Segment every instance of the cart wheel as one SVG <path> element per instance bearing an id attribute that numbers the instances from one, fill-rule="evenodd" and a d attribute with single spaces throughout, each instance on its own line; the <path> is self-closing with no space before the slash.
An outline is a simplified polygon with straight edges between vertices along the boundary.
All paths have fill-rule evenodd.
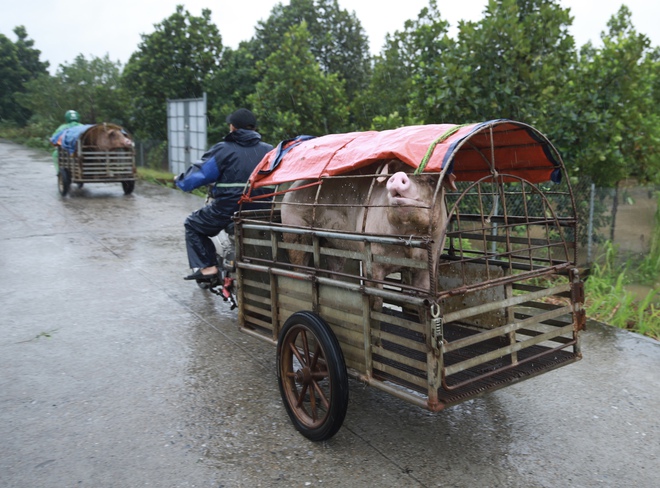
<path id="1" fill-rule="evenodd" d="M 135 182 L 133 181 L 122 181 L 122 185 L 123 189 L 125 195 L 130 195 L 133 191 L 135 186 Z"/>
<path id="2" fill-rule="evenodd" d="M 57 177 L 58 179 L 58 189 L 61 195 L 64 196 L 68 193 L 71 183 L 71 179 L 68 170 L 64 168 L 60 169 Z"/>
<path id="3" fill-rule="evenodd" d="M 285 323 L 280 333 L 277 348 L 277 369 L 280 392 L 289 417 L 298 431 L 312 441 L 321 441 L 329 439 L 340 429 L 346 414 L 348 403 L 348 378 L 342 352 L 336 337 L 328 325 L 317 315 L 311 312 L 302 311 L 293 314 Z"/>

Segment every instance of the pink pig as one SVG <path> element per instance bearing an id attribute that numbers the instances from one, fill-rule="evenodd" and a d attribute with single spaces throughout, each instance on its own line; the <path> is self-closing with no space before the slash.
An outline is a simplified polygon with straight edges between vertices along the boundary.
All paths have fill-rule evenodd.
<path id="1" fill-rule="evenodd" d="M 427 175 L 411 176 L 401 169 L 413 169 L 399 161 L 390 161 L 383 169 L 374 182 L 372 178 L 332 178 L 324 180 L 315 205 L 308 205 L 316 202 L 318 186 L 313 186 L 286 193 L 282 202 L 282 221 L 283 225 L 391 236 L 429 236 L 432 240 L 433 264 L 435 268 L 447 217 L 444 199 L 444 188 L 439 190 L 434 202 L 434 195 L 437 189 L 438 175 Z M 373 254 L 385 254 L 390 257 L 405 257 L 423 260 L 427 259 L 426 249 L 399 246 L 372 244 Z M 383 280 L 385 276 L 401 270 L 402 266 L 385 263 L 372 263 L 372 279 Z M 335 248 L 356 251 L 363 250 L 363 242 L 341 239 L 327 239 L 325 245 Z M 431 284 L 428 269 L 412 269 L 412 286 L 427 290 Z M 306 266 L 311 255 L 302 251 L 290 250 L 289 255 L 292 264 Z M 311 238 L 307 235 L 285 234 L 285 242 L 311 244 Z M 328 267 L 337 273 L 343 269 L 344 259 L 329 260 Z M 455 190 L 452 175 L 447 175 L 442 184 Z M 293 188 L 309 183 L 309 181 L 295 182 Z M 359 174 L 373 174 L 372 170 Z"/>

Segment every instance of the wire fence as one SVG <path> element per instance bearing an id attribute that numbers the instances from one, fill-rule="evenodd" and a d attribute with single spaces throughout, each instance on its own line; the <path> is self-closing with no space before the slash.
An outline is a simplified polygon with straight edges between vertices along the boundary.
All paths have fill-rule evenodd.
<path id="1" fill-rule="evenodd" d="M 598 188 L 588 180 L 580 180 L 573 186 L 581 226 L 584 230 L 588 240 L 579 242 L 579 263 L 590 263 L 596 260 L 602 252 L 602 246 L 606 241 L 610 241 L 618 248 L 621 259 L 645 256 L 650 250 L 660 195 L 660 186 L 642 186 L 632 182 L 626 182 L 620 185 L 618 190 L 613 188 Z"/>
<path id="2" fill-rule="evenodd" d="M 136 165 L 145 168 L 168 172 L 169 168 L 168 146 L 166 141 L 150 140 L 135 140 L 135 149 Z"/>

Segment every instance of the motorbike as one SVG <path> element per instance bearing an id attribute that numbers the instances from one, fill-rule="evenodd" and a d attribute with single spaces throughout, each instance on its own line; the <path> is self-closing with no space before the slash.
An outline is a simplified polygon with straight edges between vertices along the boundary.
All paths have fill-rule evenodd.
<path id="1" fill-rule="evenodd" d="M 211 239 L 215 247 L 218 264 L 218 278 L 211 281 L 198 281 L 197 284 L 201 289 L 207 290 L 217 295 L 222 297 L 225 302 L 229 302 L 232 311 L 237 307 L 235 277 L 236 268 L 235 263 L 235 248 L 234 227 L 233 223 Z M 205 204 L 209 204 L 212 200 L 209 187 L 209 192 L 206 197 Z M 197 269 L 192 270 L 194 273 Z"/>

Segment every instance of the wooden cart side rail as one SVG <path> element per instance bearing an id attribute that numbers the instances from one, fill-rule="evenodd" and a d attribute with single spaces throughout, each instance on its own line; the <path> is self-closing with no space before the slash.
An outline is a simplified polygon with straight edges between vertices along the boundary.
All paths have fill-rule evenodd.
<path id="1" fill-rule="evenodd" d="M 551 260 L 541 257 L 517 256 L 519 252 L 528 253 L 534 249 L 514 250 L 507 253 L 500 253 L 492 257 L 487 253 L 469 250 L 461 257 L 442 253 L 438 267 L 438 276 L 442 275 L 442 267 L 452 262 L 471 263 L 490 266 L 498 266 L 521 272 L 515 275 L 511 274 L 501 278 L 471 285 L 465 285 L 452 290 L 438 290 L 438 297 L 463 293 L 486 286 L 495 286 L 519 280 L 523 274 L 527 277 L 541 276 L 550 273 L 563 273 L 575 265 L 564 260 Z M 306 235 L 312 235 L 316 238 L 325 237 L 380 244 L 428 248 L 430 240 L 398 237 L 389 237 L 328 231 L 319 231 L 306 228 L 286 227 L 276 224 L 255 224 L 242 222 L 243 228 L 250 230 L 267 231 L 273 233 L 292 233 Z M 277 241 L 277 249 L 292 249 L 312 253 L 318 250 L 319 255 L 338 257 L 363 261 L 368 253 L 367 245 L 364 251 L 349 251 L 320 246 L 316 241 L 309 245 L 287 243 Z M 407 258 L 394 258 L 385 255 L 371 254 L 369 262 L 394 264 L 416 269 L 427 269 L 428 262 Z M 337 277 L 365 280 L 377 285 L 383 285 L 387 283 L 370 280 L 366 277 L 348 273 L 334 272 Z M 245 243 L 266 247 L 272 246 L 272 240 L 249 238 L 245 238 Z M 567 242 L 559 240 L 538 247 L 539 250 L 565 246 Z M 315 274 L 317 270 L 313 267 L 296 266 L 297 270 Z M 418 290 L 401 283 L 401 289 L 428 293 L 428 290 Z M 259 259 L 255 257 L 252 261 L 270 265 L 273 261 Z M 291 267 L 289 263 L 279 262 L 278 267 L 286 266 Z"/>
<path id="2" fill-rule="evenodd" d="M 418 376 L 409 372 L 404 371 L 401 369 L 374 359 L 373 364 L 374 369 L 386 373 L 420 389 L 422 391 L 426 391 L 428 387 L 428 383 L 426 377 Z M 374 346 L 374 354 L 379 355 L 386 356 L 387 351 L 377 346 Z M 421 372 L 426 372 L 426 365 L 420 363 L 419 367 L 424 369 L 416 368 Z"/>
<path id="3" fill-rule="evenodd" d="M 545 289 L 529 293 L 524 295 L 514 296 L 505 300 L 488 303 L 446 314 L 444 318 L 445 323 L 462 320 L 471 316 L 488 312 L 503 308 L 522 304 L 527 301 L 534 300 L 563 292 L 570 291 L 571 287 L 571 283 L 568 283 L 551 288 Z"/>
<path id="4" fill-rule="evenodd" d="M 307 274 L 307 273 L 292 271 L 278 267 L 261 265 L 243 262 L 238 261 L 236 266 L 241 269 L 257 271 L 268 273 L 278 276 L 283 276 L 306 281 L 313 281 L 322 284 L 326 284 L 368 295 L 374 296 L 393 301 L 401 301 L 404 296 L 400 293 L 394 292 L 352 283 L 348 283 L 340 280 Z M 405 301 L 412 306 L 421 306 L 428 303 L 428 299 L 412 296 L 405 296 Z"/>
<path id="5" fill-rule="evenodd" d="M 429 264 L 425 261 L 417 260 L 410 258 L 400 258 L 377 254 L 373 256 L 373 263 L 386 263 L 418 269 L 427 269 Z M 324 256 L 338 257 L 357 260 L 361 260 L 364 256 L 364 252 L 346 250 L 327 247 L 320 247 L 320 254 Z M 279 242 L 277 248 L 287 250 L 294 250 L 313 253 L 315 244 L 301 244 L 297 243 Z M 249 244 L 266 246 L 265 241 L 256 239 L 246 239 L 244 243 Z M 399 245 L 407 245 L 407 243 L 400 242 Z"/>
<path id="6" fill-rule="evenodd" d="M 446 380 L 449 375 L 458 373 L 466 368 L 472 367 L 479 364 L 467 364 L 471 361 L 467 361 L 460 369 L 458 364 L 452 366 L 449 373 L 445 367 L 442 384 L 445 390 L 450 391 L 458 389 L 464 386 L 472 384 L 495 374 L 514 368 L 518 365 L 533 361 L 544 356 L 552 355 L 568 347 L 568 346 L 577 344 L 577 339 L 574 339 L 566 344 L 561 344 L 551 349 L 544 349 L 542 352 L 515 362 L 503 367 L 496 371 L 492 371 L 473 377 L 468 380 L 449 385 Z M 512 354 L 534 345 L 547 341 L 554 332 L 549 332 L 523 342 L 518 342 L 499 350 L 490 352 L 485 356 L 474 358 L 474 360 L 481 359 L 487 356 L 491 360 L 500 358 L 508 354 Z M 561 331 L 565 333 L 573 331 L 573 324 L 564 327 Z M 575 355 L 573 360 L 577 360 L 579 356 Z M 503 351 L 509 351 L 508 353 Z"/>
<path id="7" fill-rule="evenodd" d="M 535 330 L 539 325 L 543 321 L 571 313 L 571 307 L 564 307 L 504 326 L 471 336 L 465 339 L 448 342 L 443 343 L 443 352 L 447 353 L 453 351 L 490 339 L 523 329 Z M 535 340 L 541 335 L 545 338 L 537 342 L 530 341 L 518 342 L 492 352 L 493 356 L 480 356 L 464 362 L 458 363 L 446 368 L 446 374 L 450 375 L 460 370 L 469 368 L 495 358 L 510 354 L 521 349 L 565 333 L 572 333 L 574 330 L 572 322 L 562 327 L 553 328 L 554 330 L 538 335 Z M 570 328 L 565 330 L 565 326 Z"/>

